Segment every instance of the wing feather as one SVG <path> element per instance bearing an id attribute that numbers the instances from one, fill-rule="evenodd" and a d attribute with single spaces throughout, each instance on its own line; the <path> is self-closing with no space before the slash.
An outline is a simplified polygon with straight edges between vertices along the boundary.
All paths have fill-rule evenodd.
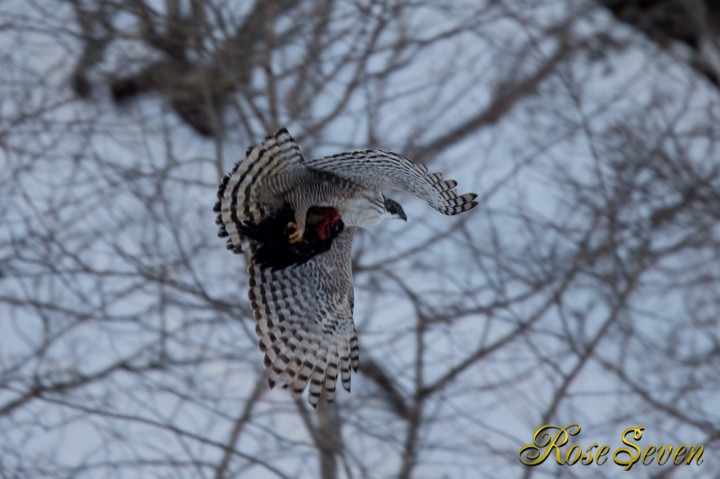
<path id="1" fill-rule="evenodd" d="M 268 371 L 268 382 L 271 388 L 277 384 L 290 390 L 295 398 L 309 386 L 308 401 L 314 407 L 322 395 L 329 401 L 333 401 L 338 374 L 345 389 L 350 389 L 350 369 L 358 370 L 358 345 L 353 319 L 353 290 L 350 257 L 353 229 L 349 227 L 337 237 L 328 252 L 317 255 L 305 263 L 276 270 L 262 268 L 254 259 L 259 246 L 255 241 L 250 241 L 250 258 L 248 263 L 250 303 L 255 317 L 260 350 L 265 353 L 264 363 Z"/>
<path id="2" fill-rule="evenodd" d="M 236 163 L 232 169 L 220 182 L 217 193 L 218 200 L 213 210 L 218 214 L 216 222 L 219 227 L 218 236 L 228 237 L 228 248 L 237 253 L 242 252 L 243 229 L 244 223 L 256 224 L 282 207 L 284 203 L 279 193 L 291 182 L 292 172 L 305 170 L 300 165 L 303 161 L 299 147 L 285 128 L 266 138 L 260 145 L 251 146 L 247 151 L 245 160 Z"/>
<path id="3" fill-rule="evenodd" d="M 412 163 L 409 159 L 392 152 L 381 150 L 365 150 L 342 153 L 304 162 L 307 167 L 335 175 L 370 189 L 391 189 L 407 191 L 428 202 L 431 207 L 446 215 L 455 215 L 475 207 L 477 195 L 473 193 L 458 195 L 455 189 L 457 182 L 453 180 L 444 180 L 441 172 L 429 173 L 425 165 Z"/>

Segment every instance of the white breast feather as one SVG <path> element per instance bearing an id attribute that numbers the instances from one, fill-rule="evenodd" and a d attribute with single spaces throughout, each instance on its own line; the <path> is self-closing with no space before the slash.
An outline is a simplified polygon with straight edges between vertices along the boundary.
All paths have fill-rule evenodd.
<path id="1" fill-rule="evenodd" d="M 364 228 L 371 228 L 377 225 L 387 214 L 380 194 L 373 193 L 370 195 L 364 195 L 352 198 L 343 205 L 339 211 L 346 226 L 352 226 Z"/>

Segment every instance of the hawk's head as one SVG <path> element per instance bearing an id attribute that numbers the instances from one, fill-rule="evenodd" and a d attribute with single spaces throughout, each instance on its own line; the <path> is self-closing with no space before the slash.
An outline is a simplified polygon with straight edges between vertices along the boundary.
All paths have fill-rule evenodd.
<path id="1" fill-rule="evenodd" d="M 407 222 L 407 217 L 401 205 L 396 201 L 386 197 L 384 197 L 384 203 L 386 211 L 391 218 L 401 219 Z"/>

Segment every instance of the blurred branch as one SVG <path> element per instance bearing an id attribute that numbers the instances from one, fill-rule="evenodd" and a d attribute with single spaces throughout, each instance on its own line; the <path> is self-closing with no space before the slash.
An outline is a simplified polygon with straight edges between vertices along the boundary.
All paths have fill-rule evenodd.
<path id="1" fill-rule="evenodd" d="M 72 88 L 79 97 L 88 98 L 93 88 L 87 77 L 88 71 L 94 67 L 103 59 L 106 48 L 112 40 L 115 32 L 111 19 L 112 11 L 107 0 L 97 1 L 95 9 L 88 9 L 81 0 L 66 0 L 72 5 L 75 15 L 77 24 L 80 28 L 82 33 L 83 48 L 72 75 Z"/>
<path id="2" fill-rule="evenodd" d="M 437 155 L 443 150 L 460 142 L 480 129 L 496 123 L 512 110 L 516 104 L 530 95 L 535 93 L 541 82 L 555 72 L 558 65 L 576 51 L 576 47 L 561 41 L 552 54 L 544 60 L 533 72 L 518 80 L 514 79 L 508 84 L 499 85 L 492 97 L 492 101 L 480 112 L 439 136 L 418 147 L 411 155 L 424 161 Z"/>
<path id="3" fill-rule="evenodd" d="M 405 399 L 397 387 L 393 378 L 374 359 L 365 354 L 362 361 L 362 367 L 360 371 L 363 375 L 372 380 L 380 390 L 381 394 L 391 410 L 401 418 L 405 419 L 409 419 L 409 412 Z"/>
<path id="4" fill-rule="evenodd" d="M 242 434 L 251 417 L 254 408 L 260 398 L 266 390 L 266 379 L 264 375 L 259 375 L 255 383 L 254 389 L 246 401 L 240 414 L 235 421 L 229 436 L 225 450 L 222 457 L 215 470 L 214 479 L 223 479 L 228 477 L 228 469 L 232 456 L 231 451 L 235 450 Z"/>
<path id="5" fill-rule="evenodd" d="M 713 0 L 688 0 L 684 1 L 664 0 L 597 0 L 599 4 L 606 8 L 616 19 L 633 27 L 644 34 L 662 49 L 680 58 L 715 87 L 720 89 L 720 4 Z M 682 51 L 677 47 L 682 46 L 687 47 L 687 51 Z"/>

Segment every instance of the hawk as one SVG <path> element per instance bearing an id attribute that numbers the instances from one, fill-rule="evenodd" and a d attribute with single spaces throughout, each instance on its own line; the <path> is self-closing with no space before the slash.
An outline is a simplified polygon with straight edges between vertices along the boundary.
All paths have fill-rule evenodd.
<path id="1" fill-rule="evenodd" d="M 297 144 L 286 129 L 281 129 L 260 144 L 249 148 L 244 161 L 238 162 L 219 184 L 215 209 L 220 237 L 227 237 L 228 248 L 237 253 L 248 252 L 249 298 L 254 317 L 270 388 L 279 383 L 297 398 L 308 388 L 308 401 L 315 408 L 322 395 L 328 402 L 333 401 L 338 374 L 344 389 L 350 391 L 350 371 L 358 372 L 359 350 L 353 318 L 354 299 L 351 254 L 353 236 L 358 228 L 371 228 L 387 217 L 408 220 L 401 205 L 383 194 L 382 189 L 404 190 L 424 199 L 432 207 L 445 215 L 455 215 L 475 207 L 477 194 L 471 193 L 458 195 L 455 190 L 457 181 L 444 179 L 440 173 L 429 173 L 426 167 L 392 152 L 380 150 L 353 151 L 311 160 L 304 159 Z"/>

